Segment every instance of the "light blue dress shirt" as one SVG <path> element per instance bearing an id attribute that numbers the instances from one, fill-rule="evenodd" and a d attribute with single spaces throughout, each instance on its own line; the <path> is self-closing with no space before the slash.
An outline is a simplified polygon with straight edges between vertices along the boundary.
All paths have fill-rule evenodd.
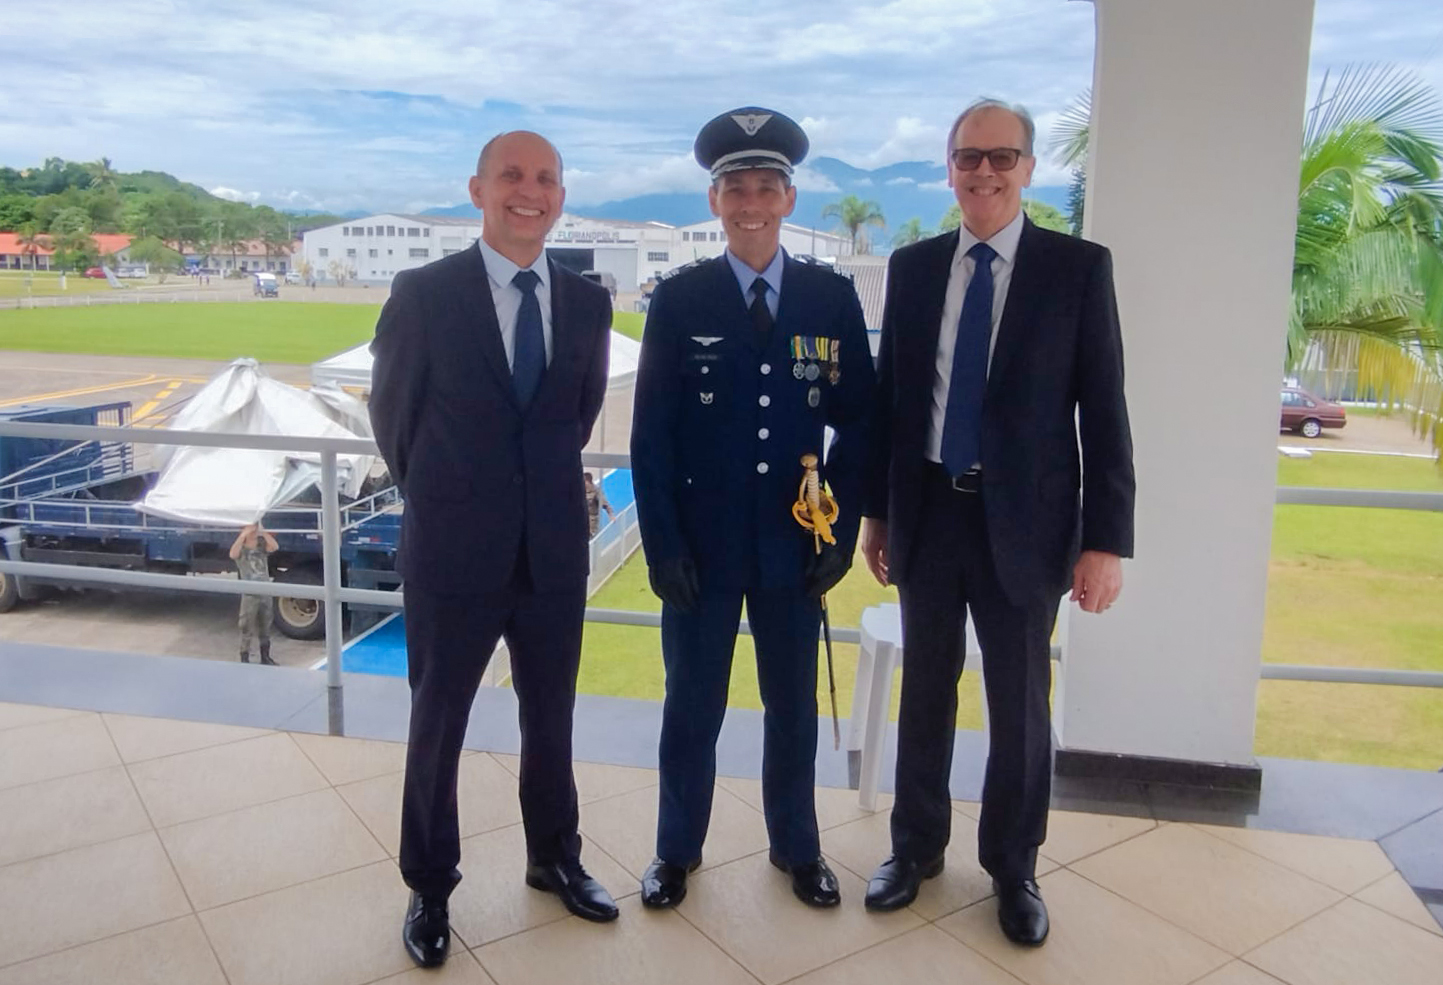
<path id="1" fill-rule="evenodd" d="M 514 368 L 516 322 L 522 299 L 522 292 L 510 282 L 521 268 L 478 238 L 477 244 L 481 252 L 488 275 L 490 291 L 494 304 L 508 366 Z M 551 283 L 549 265 L 543 252 L 529 269 L 538 275 L 540 282 L 535 290 L 540 306 L 547 363 L 549 365 L 554 348 L 551 309 Z"/>
<path id="2" fill-rule="evenodd" d="M 757 277 L 761 276 L 770 288 L 766 295 L 767 304 L 774 321 L 778 311 L 784 261 L 784 250 L 778 246 L 776 254 L 765 269 L 759 273 L 731 253 L 729 249 L 724 253 L 739 284 L 747 307 L 752 303 L 752 286 Z"/>

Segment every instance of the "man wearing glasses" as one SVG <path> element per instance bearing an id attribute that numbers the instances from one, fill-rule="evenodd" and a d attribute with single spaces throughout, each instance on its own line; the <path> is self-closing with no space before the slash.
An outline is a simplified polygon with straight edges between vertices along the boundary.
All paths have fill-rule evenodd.
<path id="1" fill-rule="evenodd" d="M 923 881 L 941 873 L 950 831 L 949 779 L 968 610 L 980 642 L 990 719 L 990 744 L 979 825 L 979 861 L 993 878 L 1002 930 L 1015 943 L 1040 946 L 1048 934 L 1048 917 L 1035 878 L 1036 852 L 1045 839 L 1050 790 L 1050 638 L 1063 592 L 1090 614 L 1108 610 L 1122 588 L 1121 559 L 1132 554 L 1134 483 L 1131 440 L 1123 388 L 1123 355 L 1108 251 L 1102 246 L 1035 227 L 1022 213 L 1021 197 L 1034 169 L 1032 120 L 1023 108 L 983 99 L 962 112 L 948 134 L 948 180 L 962 211 L 961 229 L 899 250 L 890 259 L 878 369 L 879 391 L 861 541 L 863 556 L 878 582 L 899 585 L 906 652 L 900 711 L 891 854 L 867 886 L 866 907 L 891 911 L 913 902 Z"/>

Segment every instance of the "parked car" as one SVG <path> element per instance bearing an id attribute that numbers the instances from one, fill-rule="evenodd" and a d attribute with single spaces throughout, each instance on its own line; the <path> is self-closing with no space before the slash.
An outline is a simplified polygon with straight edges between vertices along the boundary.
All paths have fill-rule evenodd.
<path id="1" fill-rule="evenodd" d="M 85 270 L 82 277 L 96 279 L 104 279 L 105 275 L 104 270 L 100 267 L 92 267 Z"/>
<path id="2" fill-rule="evenodd" d="M 274 274 L 267 272 L 253 274 L 253 294 L 262 297 L 279 297 L 279 284 Z"/>
<path id="3" fill-rule="evenodd" d="M 1302 388 L 1284 386 L 1281 391 L 1281 411 L 1280 430 L 1294 431 L 1307 438 L 1319 437 L 1323 428 L 1343 428 L 1347 422 L 1345 408 L 1339 404 L 1317 397 Z"/>
<path id="4" fill-rule="evenodd" d="M 302 277 L 299 271 L 292 270 L 285 273 L 285 282 L 288 284 L 293 284 L 298 285 L 303 283 Z"/>

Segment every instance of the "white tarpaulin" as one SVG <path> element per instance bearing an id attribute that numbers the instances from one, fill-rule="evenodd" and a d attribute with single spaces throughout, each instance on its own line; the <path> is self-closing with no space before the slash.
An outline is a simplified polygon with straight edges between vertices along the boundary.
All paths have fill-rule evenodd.
<path id="1" fill-rule="evenodd" d="M 155 487 L 135 506 L 144 513 L 181 521 L 239 527 L 257 520 L 267 511 L 289 502 L 321 481 L 319 453 L 222 448 L 158 446 L 156 452 L 161 468 Z M 169 430 L 246 434 L 342 438 L 372 437 L 364 404 L 333 385 L 302 390 L 269 378 L 254 359 L 238 359 L 195 394 L 171 422 Z M 355 499 L 374 462 L 374 456 L 338 455 L 338 490 L 346 496 Z"/>
<path id="2" fill-rule="evenodd" d="M 312 379 L 315 384 L 330 383 L 338 386 L 353 387 L 369 392 L 371 380 L 372 360 L 368 342 L 312 365 Z M 640 355 L 640 343 L 613 330 L 610 334 L 608 389 L 631 385 L 634 381 Z"/>

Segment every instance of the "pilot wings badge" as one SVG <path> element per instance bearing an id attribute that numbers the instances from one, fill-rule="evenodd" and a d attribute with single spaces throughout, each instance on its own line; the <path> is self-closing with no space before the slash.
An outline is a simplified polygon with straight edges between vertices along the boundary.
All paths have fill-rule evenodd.
<path id="1" fill-rule="evenodd" d="M 712 337 L 694 336 L 690 339 L 704 347 L 708 347 L 722 340 L 722 337 Z"/>
<path id="2" fill-rule="evenodd" d="M 772 118 L 772 114 L 757 114 L 735 114 L 731 117 L 748 136 L 753 136 Z"/>

